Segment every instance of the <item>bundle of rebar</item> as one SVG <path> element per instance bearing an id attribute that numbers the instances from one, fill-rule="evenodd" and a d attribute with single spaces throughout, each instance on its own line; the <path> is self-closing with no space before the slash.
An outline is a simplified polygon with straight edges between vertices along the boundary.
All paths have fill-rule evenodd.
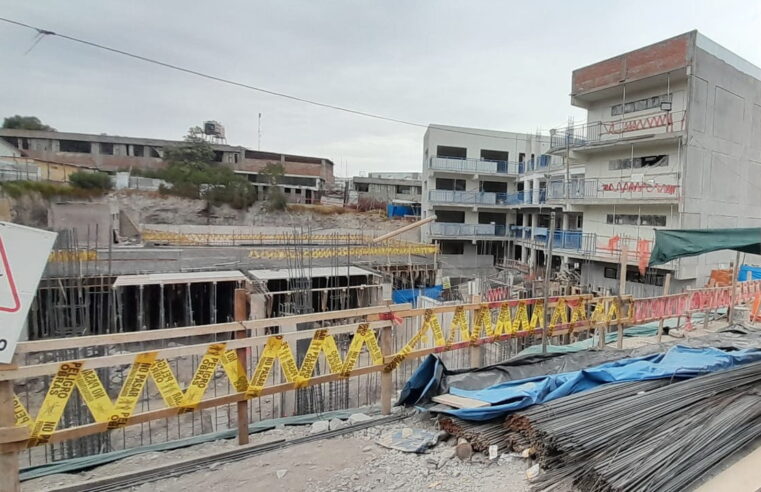
<path id="1" fill-rule="evenodd" d="M 527 442 L 519 442 L 513 439 L 516 437 L 521 438 L 521 436 L 515 436 L 506 432 L 503 426 L 503 419 L 499 418 L 483 422 L 473 422 L 460 419 L 456 417 L 445 415 L 439 416 L 439 424 L 441 429 L 456 437 L 465 439 L 469 441 L 474 451 L 487 451 L 493 445 L 498 446 L 499 452 L 507 451 L 527 444 Z"/>
<path id="2" fill-rule="evenodd" d="M 761 435 L 761 362 L 677 382 L 661 380 L 608 385 L 538 406 L 507 418 L 504 424 L 508 432 L 522 435 L 531 445 L 545 471 L 534 483 L 536 489 L 551 490 L 571 484 L 584 491 L 615 491 L 646 490 L 669 491 L 683 490 L 722 460 Z"/>

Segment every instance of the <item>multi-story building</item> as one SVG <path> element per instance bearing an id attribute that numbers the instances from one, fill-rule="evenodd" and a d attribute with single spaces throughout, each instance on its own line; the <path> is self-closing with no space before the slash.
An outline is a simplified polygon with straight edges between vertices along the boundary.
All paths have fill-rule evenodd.
<path id="1" fill-rule="evenodd" d="M 438 242 L 444 255 L 492 255 L 497 262 L 505 258 L 517 258 L 532 266 L 543 261 L 541 246 L 546 240 L 551 210 L 562 206 L 546 203 L 546 185 L 549 174 L 562 172 L 561 158 L 548 155 L 550 139 L 545 136 L 450 126 L 430 125 L 424 137 L 424 149 L 422 203 L 423 217 L 436 216 L 436 221 L 422 231 L 423 241 Z"/>
<path id="2" fill-rule="evenodd" d="M 162 158 L 164 148 L 184 144 L 179 141 L 115 136 L 15 129 L 0 129 L 0 137 L 18 149 L 23 156 L 46 162 L 91 168 L 111 173 L 131 169 L 155 169 L 166 165 Z M 237 173 L 244 175 L 259 188 L 260 194 L 264 194 L 269 184 L 268 179 L 260 173 L 270 163 L 282 163 L 285 173 L 277 182 L 290 200 L 310 203 L 319 200 L 325 189 L 330 187 L 334 182 L 333 162 L 323 158 L 260 151 L 219 143 L 210 143 L 214 151 L 216 162 L 230 166 Z"/>
<path id="3" fill-rule="evenodd" d="M 554 252 L 580 264 L 583 284 L 610 288 L 616 285 L 622 251 L 628 250 L 627 280 L 649 287 L 649 293 L 660 292 L 665 274 L 671 272 L 677 289 L 705 281 L 713 268 L 726 267 L 732 254 L 722 252 L 682 259 L 640 274 L 652 248 L 655 228 L 720 228 L 759 226 L 761 217 L 761 70 L 697 32 L 693 31 L 573 71 L 571 103 L 587 110 L 587 122 L 551 131 L 550 153 L 565 160 L 565 173 L 549 180 L 547 203 L 562 206 L 564 214 L 583 215 L 581 236 L 566 244 L 563 237 L 555 236 Z"/>
<path id="4" fill-rule="evenodd" d="M 358 198 L 365 198 L 390 203 L 396 201 L 406 201 L 419 203 L 421 199 L 421 191 L 422 185 L 420 173 L 403 173 L 384 172 L 382 173 L 369 173 L 367 177 L 363 177 L 357 176 L 352 178 L 353 190 L 357 192 Z"/>

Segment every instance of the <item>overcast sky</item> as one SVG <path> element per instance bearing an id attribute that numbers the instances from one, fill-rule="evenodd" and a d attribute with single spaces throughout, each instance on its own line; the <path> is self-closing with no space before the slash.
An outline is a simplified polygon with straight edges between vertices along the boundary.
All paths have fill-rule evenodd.
<path id="1" fill-rule="evenodd" d="M 569 104 L 570 74 L 576 68 L 697 28 L 702 33 L 755 64 L 761 66 L 761 1 L 595 1 L 553 2 L 410 0 L 356 1 L 251 1 L 193 2 L 176 0 L 113 2 L 98 0 L 0 0 L 0 16 L 260 87 L 326 103 L 426 124 L 435 123 L 532 133 L 563 124 L 570 115 L 582 120 L 585 114 Z M 177 139 L 204 120 L 215 119 L 226 125 L 228 144 L 257 147 L 257 114 L 262 112 L 262 150 L 327 157 L 336 163 L 336 175 L 387 170 L 421 170 L 423 129 L 356 116 L 221 84 L 49 36 L 27 53 L 35 38 L 35 32 L 0 22 L 1 115 L 35 115 L 61 131 Z"/>

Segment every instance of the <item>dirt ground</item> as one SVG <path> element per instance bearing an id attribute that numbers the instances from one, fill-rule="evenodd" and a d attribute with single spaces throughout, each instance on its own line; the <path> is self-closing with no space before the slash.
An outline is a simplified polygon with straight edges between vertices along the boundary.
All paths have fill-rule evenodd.
<path id="1" fill-rule="evenodd" d="M 441 491 L 529 491 L 529 486 L 524 474 L 529 465 L 523 458 L 505 455 L 492 461 L 478 452 L 465 462 L 454 456 L 454 438 L 444 439 L 424 454 L 405 453 L 380 446 L 375 441 L 388 433 L 406 428 L 436 431 L 434 422 L 425 413 L 390 424 L 373 427 L 340 437 L 315 441 L 268 452 L 242 461 L 227 463 L 217 462 L 200 471 L 143 485 L 129 490 L 136 492 L 166 492 L 182 490 L 215 490 L 238 491 L 263 490 L 310 491 L 436 490 Z M 24 492 L 47 491 L 68 485 L 221 452 L 238 447 L 234 440 L 226 440 L 163 453 L 146 453 L 78 474 L 59 474 L 24 482 L 21 487 Z M 277 429 L 252 436 L 251 446 L 282 439 L 289 439 L 310 434 L 310 425 Z"/>

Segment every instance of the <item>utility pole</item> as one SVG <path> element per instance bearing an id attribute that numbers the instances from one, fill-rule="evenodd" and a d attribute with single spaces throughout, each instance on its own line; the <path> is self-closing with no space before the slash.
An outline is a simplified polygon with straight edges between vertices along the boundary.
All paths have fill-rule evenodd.
<path id="1" fill-rule="evenodd" d="M 543 293 L 543 319 L 542 342 L 542 353 L 546 353 L 547 347 L 547 333 L 549 321 L 549 311 L 548 304 L 550 280 L 553 246 L 553 239 L 555 230 L 556 212 L 553 210 L 550 215 L 550 224 L 547 241 L 547 254 L 545 258 L 545 273 Z"/>

